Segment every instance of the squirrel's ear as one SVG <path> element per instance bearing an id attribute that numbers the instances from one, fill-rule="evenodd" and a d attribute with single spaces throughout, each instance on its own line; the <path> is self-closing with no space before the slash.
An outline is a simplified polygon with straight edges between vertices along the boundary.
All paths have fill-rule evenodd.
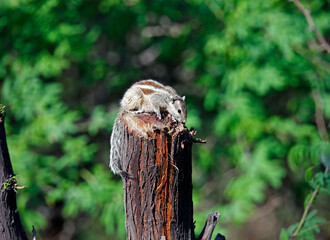
<path id="1" fill-rule="evenodd" d="M 182 100 L 185 101 L 185 96 L 182 96 Z"/>

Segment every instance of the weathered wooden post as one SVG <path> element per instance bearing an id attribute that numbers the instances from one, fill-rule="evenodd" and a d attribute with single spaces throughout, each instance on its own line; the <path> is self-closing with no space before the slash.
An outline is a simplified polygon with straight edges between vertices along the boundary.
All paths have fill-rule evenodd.
<path id="1" fill-rule="evenodd" d="M 26 234 L 22 226 L 17 208 L 16 201 L 16 180 L 13 171 L 11 163 L 7 146 L 5 130 L 4 124 L 5 114 L 0 114 L 0 179 L 1 183 L 0 200 L 0 240 L 27 240 Z"/>
<path id="2" fill-rule="evenodd" d="M 193 139 L 194 131 L 189 131 L 183 124 L 172 121 L 169 117 L 163 116 L 161 120 L 157 118 L 156 114 L 137 114 L 126 112 L 118 116 L 122 124 L 121 154 L 122 164 L 123 170 L 127 172 L 130 177 L 123 177 L 126 222 L 127 240 L 192 240 L 196 239 L 205 240 L 210 239 L 215 226 L 220 216 L 217 212 L 210 214 L 203 231 L 199 237 L 195 239 L 193 216 L 192 187 L 192 178 L 191 180 L 192 168 L 191 155 Z"/>

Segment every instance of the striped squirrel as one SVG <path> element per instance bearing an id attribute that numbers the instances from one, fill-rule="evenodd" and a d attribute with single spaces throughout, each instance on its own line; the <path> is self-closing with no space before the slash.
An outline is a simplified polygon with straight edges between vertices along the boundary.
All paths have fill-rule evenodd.
<path id="1" fill-rule="evenodd" d="M 128 177 L 128 173 L 122 170 L 121 159 L 121 140 L 123 137 L 124 126 L 119 117 L 125 112 L 136 113 L 156 113 L 157 117 L 161 120 L 161 113 L 167 113 L 171 115 L 173 121 L 179 122 L 184 124 L 186 122 L 187 112 L 185 101 L 185 97 L 180 97 L 172 87 L 165 86 L 154 80 L 142 80 L 132 85 L 125 93 L 120 103 L 120 110 L 114 124 L 110 140 L 111 149 L 110 150 L 110 164 L 109 166 L 113 173 Z"/>

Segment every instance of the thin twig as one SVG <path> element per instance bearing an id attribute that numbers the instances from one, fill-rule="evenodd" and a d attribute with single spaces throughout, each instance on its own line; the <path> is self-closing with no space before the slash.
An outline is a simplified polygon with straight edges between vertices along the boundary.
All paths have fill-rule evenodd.
<path id="1" fill-rule="evenodd" d="M 321 95 L 318 89 L 314 89 L 312 92 L 312 96 L 315 103 L 315 120 L 320 137 L 324 142 L 328 142 L 328 133 L 326 127 L 325 121 L 323 115 L 323 104 Z M 306 19 L 308 23 L 311 30 L 315 34 L 317 39 L 323 48 L 328 53 L 330 53 L 330 46 L 322 35 L 317 29 L 309 10 L 305 8 L 299 0 L 288 0 L 294 3 L 297 8 L 302 12 Z M 320 189 L 320 184 L 318 184 L 316 188 L 313 192 L 311 197 L 308 202 L 298 226 L 294 232 L 291 236 L 291 238 L 297 237 L 304 224 L 309 211 Z M 328 173 L 329 169 L 326 166 L 324 173 Z"/>
<path id="2" fill-rule="evenodd" d="M 18 186 L 17 183 L 14 185 L 14 188 L 20 190 L 28 188 L 27 187 L 26 185 L 22 186 Z"/>
<path id="3" fill-rule="evenodd" d="M 193 141 L 195 143 L 206 143 L 206 140 L 199 138 L 194 138 Z"/>
<path id="4" fill-rule="evenodd" d="M 321 94 L 318 89 L 314 89 L 311 93 L 315 103 L 315 119 L 318 131 L 320 136 L 323 141 L 328 142 L 328 134 L 325 121 L 323 115 L 324 108 L 322 99 Z"/>
<path id="5" fill-rule="evenodd" d="M 317 39 L 323 48 L 323 49 L 327 51 L 327 53 L 330 53 L 330 46 L 327 42 L 325 38 L 323 36 L 318 30 L 311 15 L 309 10 L 305 8 L 299 0 L 288 0 L 294 3 L 298 9 L 302 12 L 306 19 L 311 30 L 315 34 Z"/>
<path id="6" fill-rule="evenodd" d="M 312 204 L 320 189 L 320 184 L 318 184 L 318 185 L 315 190 L 314 190 L 310 199 L 309 200 L 307 205 L 305 209 L 302 217 L 300 221 L 298 226 L 294 232 L 291 236 L 291 238 L 293 238 L 297 237 L 300 232 L 300 231 L 304 224 L 308 213 L 312 205 Z M 326 168 L 324 172 L 325 173 L 329 172 L 328 171 L 328 168 Z"/>
<path id="7" fill-rule="evenodd" d="M 312 89 L 312 96 L 314 100 L 315 104 L 315 119 L 318 131 L 320 137 L 324 142 L 328 142 L 328 134 L 323 114 L 323 104 L 321 95 L 318 89 L 314 89 L 313 91 Z M 308 202 L 298 226 L 294 232 L 291 236 L 291 238 L 293 238 L 297 237 L 300 232 L 300 231 L 304 224 L 308 213 L 312 205 L 312 204 L 316 197 L 320 189 L 320 184 L 318 184 L 316 188 L 313 192 L 311 197 Z M 329 171 L 328 167 L 326 167 L 324 172 L 325 174 Z"/>
<path id="8" fill-rule="evenodd" d="M 310 209 L 315 198 L 319 191 L 320 186 L 318 185 L 316 189 L 314 190 L 311 198 L 310 198 L 306 207 L 303 214 L 298 226 L 294 232 L 291 236 L 291 238 L 296 238 L 299 233 L 305 222 L 305 220 Z"/>

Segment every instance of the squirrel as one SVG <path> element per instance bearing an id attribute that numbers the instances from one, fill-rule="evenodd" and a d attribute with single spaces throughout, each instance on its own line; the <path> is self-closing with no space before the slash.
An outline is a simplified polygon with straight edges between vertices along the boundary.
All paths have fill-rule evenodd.
<path id="1" fill-rule="evenodd" d="M 185 96 L 180 97 L 174 89 L 169 86 L 165 86 L 158 82 L 153 80 L 142 80 L 132 85 L 125 93 L 120 103 L 120 110 L 114 124 L 110 140 L 110 162 L 109 166 L 114 174 L 118 174 L 124 177 L 129 177 L 128 173 L 122 170 L 121 157 L 121 140 L 123 137 L 124 126 L 122 121 L 120 120 L 120 116 L 125 112 L 129 112 L 137 114 L 140 113 L 156 113 L 157 117 L 161 120 L 161 112 L 171 114 L 173 121 L 179 122 L 184 124 L 186 122 L 187 112 L 185 101 Z"/>

